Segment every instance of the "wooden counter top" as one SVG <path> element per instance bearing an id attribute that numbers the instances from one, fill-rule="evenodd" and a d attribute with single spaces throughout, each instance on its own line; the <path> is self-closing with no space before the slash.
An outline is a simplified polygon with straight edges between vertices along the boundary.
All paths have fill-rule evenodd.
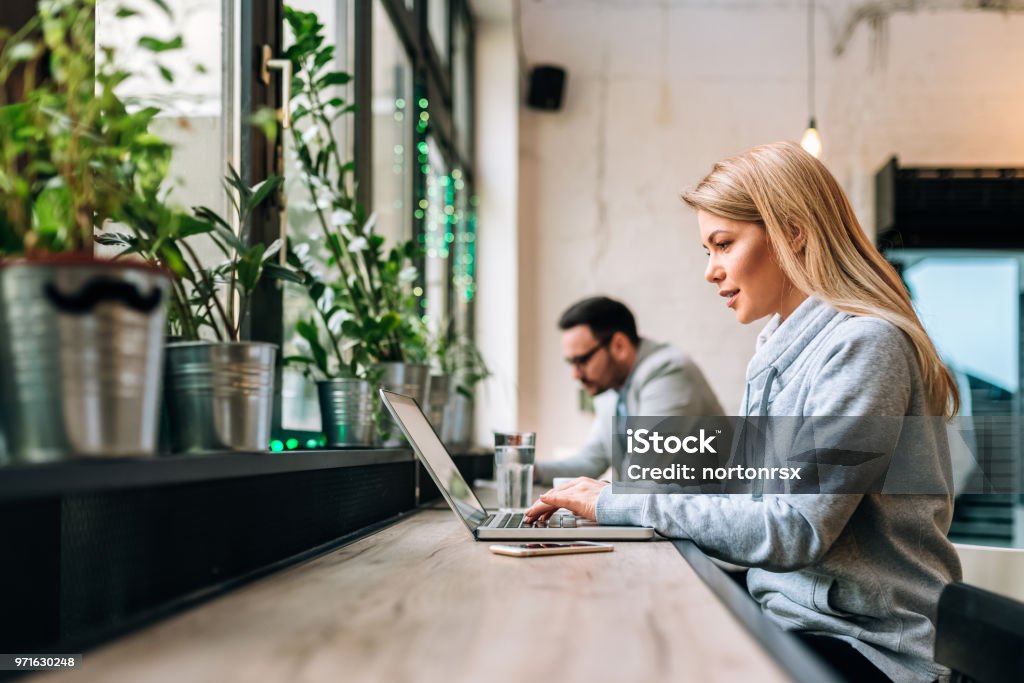
<path id="1" fill-rule="evenodd" d="M 521 558 L 490 554 L 487 543 L 475 542 L 447 509 L 421 512 L 350 545 L 247 586 L 85 654 L 80 670 L 39 675 L 31 680 L 179 683 L 183 681 L 370 681 L 392 683 L 412 681 L 483 682 L 552 680 L 561 683 L 615 681 L 788 681 L 773 659 L 729 612 L 669 542 L 616 542 L 614 553 Z"/>

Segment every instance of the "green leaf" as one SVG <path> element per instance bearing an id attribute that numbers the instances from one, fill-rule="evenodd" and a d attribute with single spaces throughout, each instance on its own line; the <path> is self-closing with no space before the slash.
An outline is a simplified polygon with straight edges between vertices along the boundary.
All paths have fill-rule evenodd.
<path id="1" fill-rule="evenodd" d="M 272 262 L 265 262 L 263 265 L 264 274 L 272 279 L 277 280 L 292 282 L 300 284 L 304 284 L 304 279 L 300 274 L 293 270 Z"/>
<path id="2" fill-rule="evenodd" d="M 402 324 L 402 320 L 398 313 L 393 311 L 389 311 L 382 315 L 380 320 L 383 333 L 385 334 L 390 334 L 399 328 Z"/>
<path id="3" fill-rule="evenodd" d="M 174 83 L 174 74 L 170 69 L 163 65 L 157 64 L 158 70 L 161 76 L 166 82 L 170 83 Z"/>
<path id="4" fill-rule="evenodd" d="M 196 216 L 200 219 L 208 222 L 211 226 L 215 237 L 215 241 L 221 240 L 237 253 L 241 253 L 245 251 L 245 245 L 227 222 L 215 212 L 211 209 L 207 207 L 192 208 Z"/>
<path id="5" fill-rule="evenodd" d="M 296 330 L 309 345 L 317 366 L 327 377 L 329 373 L 327 353 L 325 348 L 320 342 L 319 337 L 319 333 L 315 325 L 312 321 L 300 321 L 296 322 Z"/>
<path id="6" fill-rule="evenodd" d="M 276 112 L 273 108 L 266 107 L 262 107 L 252 114 L 249 120 L 251 125 L 259 129 L 268 140 L 273 141 L 276 139 L 278 124 Z"/>
<path id="7" fill-rule="evenodd" d="M 264 181 L 258 184 L 252 188 L 252 194 L 248 201 L 247 208 L 251 211 L 261 204 L 269 195 L 282 185 L 284 178 L 274 175 L 269 177 Z"/>
<path id="8" fill-rule="evenodd" d="M 152 2 L 162 9 L 168 17 L 173 17 L 173 13 L 165 1 L 166 0 L 152 0 Z"/>
<path id="9" fill-rule="evenodd" d="M 106 232 L 95 236 L 95 241 L 99 244 L 106 246 L 132 247 L 136 240 L 133 236 L 124 233 L 110 232 Z"/>
<path id="10" fill-rule="evenodd" d="M 183 214 L 177 217 L 178 224 L 176 236 L 180 239 L 183 239 L 202 234 L 208 234 L 216 230 L 216 226 L 205 220 L 200 220 L 188 215 Z M 226 256 L 231 256 L 219 243 L 215 238 L 214 242 L 218 244 Z"/>
<path id="11" fill-rule="evenodd" d="M 261 258 L 261 262 L 265 263 L 279 253 L 282 245 L 281 239 L 277 239 L 267 246 Z"/>
<path id="12" fill-rule="evenodd" d="M 321 89 L 335 85 L 346 85 L 351 81 L 351 77 L 349 74 L 342 72 L 330 72 L 319 79 L 315 84 L 315 89 Z"/>
<path id="13" fill-rule="evenodd" d="M 168 41 L 165 41 L 152 36 L 141 36 L 138 41 L 138 46 L 156 53 L 159 53 L 167 51 L 181 49 L 184 44 L 182 36 L 178 35 Z"/>
<path id="14" fill-rule="evenodd" d="M 261 259 L 265 248 L 264 244 L 255 244 L 246 252 L 244 257 L 238 262 L 237 266 L 238 284 L 244 291 L 249 292 L 255 289 L 261 275 L 263 266 Z"/>
<path id="15" fill-rule="evenodd" d="M 355 320 L 350 319 L 342 322 L 341 328 L 341 332 L 345 337 L 360 338 L 363 336 L 363 330 Z"/>
<path id="16" fill-rule="evenodd" d="M 123 19 L 139 15 L 139 12 L 131 8 L 122 6 L 117 9 L 116 13 L 116 17 Z"/>
<path id="17" fill-rule="evenodd" d="M 65 233 L 74 228 L 74 219 L 71 198 L 68 189 L 61 181 L 51 182 L 37 197 L 33 205 L 32 226 L 38 233 L 55 237 Z"/>
<path id="18" fill-rule="evenodd" d="M 319 68 L 330 62 L 334 55 L 334 50 L 333 46 L 327 46 L 316 55 L 314 62 L 314 67 Z"/>

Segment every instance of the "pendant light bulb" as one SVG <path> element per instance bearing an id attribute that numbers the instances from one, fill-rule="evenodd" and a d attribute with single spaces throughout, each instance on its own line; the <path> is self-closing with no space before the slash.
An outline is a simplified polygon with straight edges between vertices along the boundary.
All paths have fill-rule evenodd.
<path id="1" fill-rule="evenodd" d="M 815 23 L 814 18 L 815 0 L 807 0 L 807 51 L 808 67 L 807 90 L 807 103 L 809 114 L 809 123 L 807 128 L 804 132 L 800 143 L 802 148 L 814 157 L 820 159 L 823 145 L 815 120 L 815 98 L 814 94 L 815 78 L 815 49 L 814 35 Z"/>
<path id="2" fill-rule="evenodd" d="M 803 134 L 800 144 L 802 148 L 816 158 L 820 158 L 822 151 L 822 141 L 816 125 L 815 119 L 811 117 L 808 127 Z"/>

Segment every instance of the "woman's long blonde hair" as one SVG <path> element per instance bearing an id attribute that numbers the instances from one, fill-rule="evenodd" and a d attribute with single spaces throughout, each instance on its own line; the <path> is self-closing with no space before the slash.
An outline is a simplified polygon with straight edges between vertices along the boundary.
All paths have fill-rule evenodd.
<path id="1" fill-rule="evenodd" d="M 769 246 L 786 277 L 800 290 L 825 301 L 842 312 L 885 319 L 900 329 L 911 339 L 923 378 L 929 414 L 952 416 L 959 410 L 959 395 L 955 381 L 941 359 L 916 314 L 899 275 L 873 245 L 861 227 L 843 190 L 825 166 L 795 143 L 784 141 L 759 146 L 716 163 L 710 173 L 694 188 L 681 196 L 690 207 L 727 219 L 760 224 L 765 230 Z"/>

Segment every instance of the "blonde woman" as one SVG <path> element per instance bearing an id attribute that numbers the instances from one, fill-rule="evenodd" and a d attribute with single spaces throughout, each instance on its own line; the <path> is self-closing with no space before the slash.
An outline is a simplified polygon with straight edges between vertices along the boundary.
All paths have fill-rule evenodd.
<path id="1" fill-rule="evenodd" d="M 762 145 L 720 162 L 683 200 L 696 211 L 708 263 L 705 276 L 742 324 L 770 317 L 748 368 L 741 416 L 951 416 L 957 411 L 958 389 L 916 316 L 898 276 L 864 234 L 842 189 L 823 165 L 792 142 Z M 828 495 L 615 495 L 605 482 L 581 478 L 545 494 L 526 516 L 543 519 L 560 506 L 604 524 L 652 525 L 664 536 L 691 539 L 711 556 L 748 567 L 747 588 L 766 613 L 785 629 L 794 631 L 853 680 L 933 682 L 949 673 L 932 660 L 936 604 L 943 585 L 961 578 L 959 559 L 947 537 L 953 505 L 948 443 L 941 418 L 913 439 L 913 468 L 940 484 L 940 492 L 929 495 L 856 494 Z M 875 447 L 892 453 L 901 434 L 864 422 Z"/>

